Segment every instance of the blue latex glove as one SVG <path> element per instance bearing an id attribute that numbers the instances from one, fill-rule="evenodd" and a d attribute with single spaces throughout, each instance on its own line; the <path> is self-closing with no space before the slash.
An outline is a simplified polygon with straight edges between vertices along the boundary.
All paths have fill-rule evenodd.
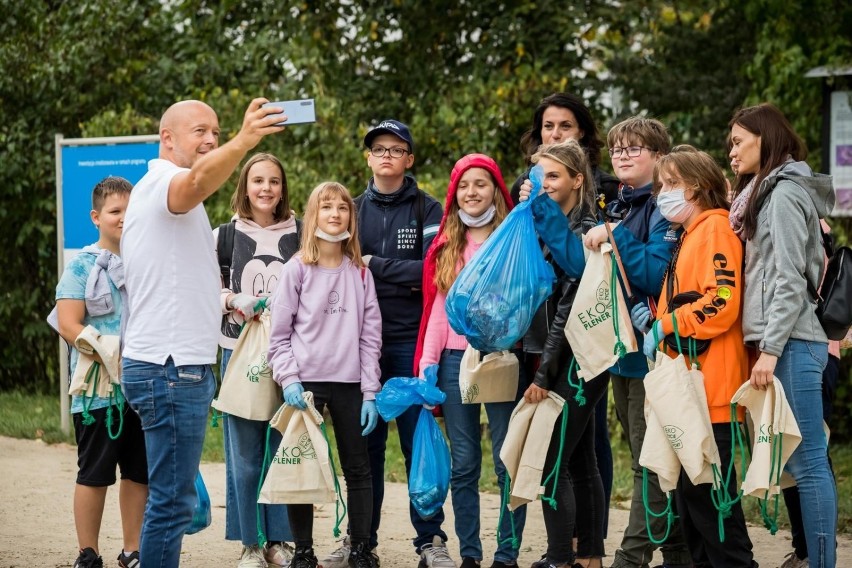
<path id="1" fill-rule="evenodd" d="M 657 349 L 657 337 L 661 342 L 664 337 L 661 321 L 655 321 L 648 332 L 644 336 L 643 351 L 646 357 L 650 360 L 655 360 L 655 356 Z M 656 338 L 655 335 L 655 329 L 656 331 Z"/>
<path id="2" fill-rule="evenodd" d="M 632 322 L 635 327 L 644 334 L 650 331 L 651 313 L 649 307 L 643 303 L 640 302 L 634 306 L 630 313 Z"/>
<path id="3" fill-rule="evenodd" d="M 300 382 L 295 382 L 286 387 L 283 392 L 284 398 L 287 404 L 296 408 L 303 410 L 307 409 L 307 405 L 302 396 L 304 389 Z"/>
<path id="4" fill-rule="evenodd" d="M 370 434 L 376 427 L 378 418 L 378 413 L 375 401 L 371 400 L 366 400 L 362 402 L 361 415 L 361 425 L 364 426 L 361 435 L 366 436 Z"/>

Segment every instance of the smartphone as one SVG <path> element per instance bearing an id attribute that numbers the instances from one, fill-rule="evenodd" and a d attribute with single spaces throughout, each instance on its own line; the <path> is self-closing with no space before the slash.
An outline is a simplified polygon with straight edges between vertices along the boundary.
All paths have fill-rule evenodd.
<path id="1" fill-rule="evenodd" d="M 269 106 L 279 107 L 284 109 L 284 114 L 288 120 L 275 124 L 279 126 L 285 126 L 299 124 L 312 123 L 316 121 L 315 112 L 314 99 L 297 100 L 270 102 L 263 105 L 264 107 Z M 272 116 L 279 116 L 274 114 Z"/>

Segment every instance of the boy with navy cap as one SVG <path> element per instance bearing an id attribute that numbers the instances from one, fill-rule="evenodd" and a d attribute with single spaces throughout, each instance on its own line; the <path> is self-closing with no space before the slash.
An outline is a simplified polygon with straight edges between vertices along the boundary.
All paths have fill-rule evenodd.
<path id="1" fill-rule="evenodd" d="M 408 126 L 396 120 L 386 119 L 368 132 L 363 141 L 368 151 L 366 158 L 372 173 L 364 193 L 355 200 L 361 249 L 375 282 L 382 318 L 383 345 L 381 359 L 382 383 L 393 377 L 417 375 L 414 370 L 414 354 L 422 310 L 422 295 L 421 290 L 423 259 L 438 229 L 442 216 L 441 206 L 436 200 L 419 189 L 413 176 L 405 172 L 414 165 L 414 142 Z M 410 505 L 410 518 L 417 535 L 413 542 L 423 568 L 457 568 L 446 549 L 447 534 L 441 528 L 444 518 L 443 509 L 428 520 L 423 520 Z M 378 544 L 377 536 L 384 493 L 384 465 L 388 426 L 380 417 L 378 425 L 368 438 L 373 488 L 373 517 L 371 527 L 370 546 L 373 550 Z M 395 420 L 406 465 L 406 472 L 410 472 L 413 435 L 419 409 L 413 406 Z M 324 568 L 348 567 L 349 542 L 347 537 L 341 547 L 322 561 Z"/>

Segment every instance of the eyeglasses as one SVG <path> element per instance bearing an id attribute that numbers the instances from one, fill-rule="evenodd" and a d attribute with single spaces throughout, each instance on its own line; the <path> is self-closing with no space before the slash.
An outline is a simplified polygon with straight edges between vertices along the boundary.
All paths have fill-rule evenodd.
<path id="1" fill-rule="evenodd" d="M 656 151 L 648 147 L 638 146 L 630 146 L 628 147 L 613 147 L 609 149 L 610 156 L 613 158 L 619 158 L 623 155 L 621 154 L 626 151 L 628 157 L 633 158 L 639 157 L 643 149 L 647 150 L 650 152 L 654 152 Z"/>
<path id="2" fill-rule="evenodd" d="M 401 158 L 410 151 L 404 148 L 396 147 L 386 148 L 382 146 L 376 146 L 370 147 L 370 152 L 373 157 L 379 158 L 383 157 L 388 152 L 392 158 Z"/>

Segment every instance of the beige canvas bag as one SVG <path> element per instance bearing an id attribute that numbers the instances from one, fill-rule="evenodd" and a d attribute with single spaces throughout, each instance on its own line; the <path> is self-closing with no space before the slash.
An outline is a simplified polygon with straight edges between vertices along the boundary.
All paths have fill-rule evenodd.
<path id="1" fill-rule="evenodd" d="M 681 464 L 668 438 L 666 431 L 660 423 L 646 397 L 644 408 L 646 423 L 646 430 L 639 458 L 639 464 L 657 475 L 662 492 L 668 493 L 676 488 L 681 470 Z"/>
<path id="2" fill-rule="evenodd" d="M 710 420 L 702 374 L 697 368 L 689 369 L 683 355 L 672 358 L 658 351 L 654 369 L 647 373 L 644 383 L 647 399 L 680 463 L 693 484 L 714 483 L 713 465 L 720 469 L 721 463 Z"/>
<path id="3" fill-rule="evenodd" d="M 268 421 L 274 416 L 282 401 L 282 388 L 273 380 L 272 370 L 267 361 L 271 323 L 270 310 L 263 310 L 258 318 L 247 321 L 240 334 L 227 367 L 217 400 L 213 401 L 212 406 L 221 412 L 252 420 Z"/>
<path id="4" fill-rule="evenodd" d="M 637 344 L 629 314 L 613 265 L 612 246 L 608 243 L 603 243 L 598 251 L 592 251 L 587 261 L 565 328 L 565 334 L 579 366 L 578 375 L 586 381 L 591 380 L 610 367 L 623 355 L 637 350 Z M 615 310 L 613 310 L 613 299 L 615 299 Z"/>
<path id="5" fill-rule="evenodd" d="M 328 443 L 320 427 L 323 422 L 323 416 L 314 408 L 313 393 L 307 391 L 302 394 L 309 407 L 304 411 L 283 403 L 270 422 L 270 426 L 282 432 L 283 436 L 278 449 L 268 466 L 268 471 L 259 494 L 258 503 L 269 504 L 297 504 L 330 503 L 336 501 L 336 480 L 330 460 Z"/>
<path id="6" fill-rule="evenodd" d="M 765 390 L 754 389 L 749 382 L 744 383 L 733 396 L 731 402 L 746 407 L 751 420 L 747 424 L 752 443 L 751 460 L 744 477 L 742 487 L 744 494 L 762 498 L 781 492 L 781 473 L 790 456 L 801 442 L 801 434 L 780 382 L 776 377 Z"/>
<path id="7" fill-rule="evenodd" d="M 547 398 L 540 402 L 531 404 L 522 399 L 516 407 L 510 419 L 507 434 L 500 452 L 500 458 L 504 464 L 511 482 L 508 507 L 512 511 L 525 504 L 535 500 L 545 492 L 542 482 L 544 466 L 555 423 L 562 413 L 565 402 L 560 396 L 550 391 Z"/>
<path id="8" fill-rule="evenodd" d="M 74 345 L 79 354 L 76 367 L 69 388 L 69 394 L 76 396 L 97 397 L 107 398 L 116 390 L 120 390 L 120 338 L 115 335 L 103 335 L 90 324 L 84 328 L 75 340 Z M 102 364 L 93 359 L 94 353 L 101 357 Z"/>
<path id="9" fill-rule="evenodd" d="M 462 403 L 471 404 L 514 401 L 517 395 L 519 372 L 519 363 L 517 357 L 509 351 L 503 351 L 491 353 L 482 358 L 480 352 L 469 344 L 462 358 L 459 373 L 459 385 Z"/>

